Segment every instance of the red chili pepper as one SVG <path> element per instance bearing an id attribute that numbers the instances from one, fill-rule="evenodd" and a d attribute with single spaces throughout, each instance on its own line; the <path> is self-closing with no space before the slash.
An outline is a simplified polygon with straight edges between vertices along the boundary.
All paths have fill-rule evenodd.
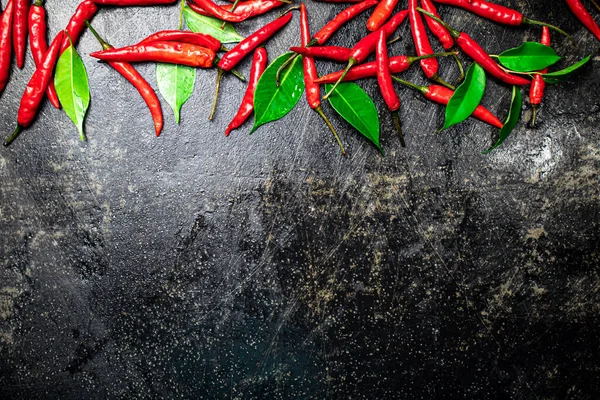
<path id="1" fill-rule="evenodd" d="M 107 61 L 130 62 L 143 62 L 152 61 L 177 64 L 203 68 L 210 68 L 216 55 L 213 50 L 200 46 L 184 43 L 161 41 L 158 41 L 149 43 L 118 48 L 113 48 L 106 50 L 90 53 L 90 56 Z"/>
<path id="2" fill-rule="evenodd" d="M 235 23 L 244 21 L 250 17 L 250 13 L 243 14 L 239 15 L 231 12 L 219 6 L 210 0 L 193 0 L 194 2 L 207 12 L 211 14 L 212 16 L 224 21 L 231 22 Z"/>
<path id="3" fill-rule="evenodd" d="M 32 54 L 36 67 L 40 65 L 43 59 L 48 47 L 46 40 L 47 25 L 46 24 L 46 14 L 45 9 L 42 4 L 43 0 L 38 0 L 30 7 L 28 20 L 29 32 L 29 41 Z M 53 106 L 60 109 L 60 102 L 56 93 L 53 82 L 51 81 L 46 92 L 46 95 Z"/>
<path id="4" fill-rule="evenodd" d="M 85 20 L 90 21 L 96 13 L 98 9 L 95 3 L 90 0 L 85 0 L 80 3 L 67 25 L 66 29 L 68 36 L 64 38 L 61 48 L 61 53 L 65 51 L 70 45 L 69 36 L 74 45 L 79 39 L 85 27 Z"/>
<path id="5" fill-rule="evenodd" d="M 530 89 L 530 103 L 532 106 L 533 111 L 532 113 L 531 126 L 534 127 L 536 122 L 538 106 L 541 104 L 543 98 L 546 85 L 545 81 L 543 79 L 542 75 L 536 74 L 533 78 Z M 551 41 L 550 31 L 547 27 L 543 27 L 542 36 L 540 43 L 550 47 Z M 548 68 L 543 69 L 545 70 L 539 71 L 542 73 L 548 73 Z"/>
<path id="6" fill-rule="evenodd" d="M 9 0 L 0 18 L 0 93 L 2 93 L 7 83 L 10 71 L 11 61 L 11 38 L 14 2 L 13 0 Z"/>
<path id="7" fill-rule="evenodd" d="M 303 55 L 302 57 L 304 74 L 304 79 L 306 91 L 306 97 L 309 107 L 317 112 L 324 121 L 334 136 L 340 148 L 342 155 L 345 156 L 346 152 L 339 136 L 331 123 L 322 110 L 320 95 L 320 85 L 314 82 L 318 77 L 318 75 L 314 58 L 310 56 Z M 310 40 L 310 33 L 307 10 L 305 5 L 303 2 L 300 7 L 300 21 L 301 43 L 302 46 L 306 46 Z"/>
<path id="8" fill-rule="evenodd" d="M 208 48 L 216 52 L 220 50 L 222 46 L 220 41 L 209 35 L 201 33 L 197 33 L 189 31 L 171 30 L 164 30 L 155 33 L 142 40 L 137 44 L 145 44 L 158 41 L 171 41 L 192 44 Z"/>
<path id="9" fill-rule="evenodd" d="M 456 55 L 456 52 L 445 52 L 420 57 L 402 56 L 394 56 L 389 58 L 389 66 L 391 74 L 397 74 L 405 71 L 415 62 L 419 61 L 423 58 L 446 56 L 451 56 Z M 342 80 L 343 81 L 354 81 L 360 79 L 377 76 L 377 62 L 372 62 L 361 64 L 350 69 Z M 345 70 L 341 70 L 322 76 L 315 81 L 320 84 L 329 84 L 334 83 L 341 77 Z"/>
<path id="10" fill-rule="evenodd" d="M 103 5 L 120 6 L 147 6 L 158 5 L 171 4 L 176 2 L 178 0 L 93 0 L 95 3 Z"/>
<path id="11" fill-rule="evenodd" d="M 312 47 L 290 47 L 289 50 L 302 55 L 314 58 L 323 58 L 329 60 L 343 63 L 348 62 L 350 55 L 351 49 L 345 47 L 333 46 L 314 46 Z"/>
<path id="12" fill-rule="evenodd" d="M 471 58 L 481 66 L 485 70 L 493 76 L 508 84 L 521 86 L 530 84 L 531 81 L 522 77 L 509 74 L 500 68 L 498 65 L 477 42 L 464 32 L 459 32 L 454 29 L 433 15 L 419 8 L 418 10 L 420 11 L 441 23 L 451 34 L 455 40 L 457 45 Z"/>
<path id="13" fill-rule="evenodd" d="M 61 44 L 65 36 L 62 30 L 55 38 L 43 59 L 42 63 L 38 66 L 27 85 L 20 102 L 17 120 L 17 127 L 11 136 L 5 141 L 4 146 L 10 145 L 23 129 L 31 125 L 36 115 L 40 104 L 44 97 L 44 94 L 52 78 L 53 71 L 57 61 Z"/>
<path id="14" fill-rule="evenodd" d="M 150 110 L 154 123 L 155 131 L 157 138 L 160 134 L 163 126 L 163 116 L 160 102 L 153 89 L 148 83 L 131 64 L 124 62 L 117 62 L 109 61 L 108 64 L 118 72 L 137 89 Z M 112 49 L 114 47 L 100 37 L 100 36 L 90 24 L 86 21 L 88 27 L 101 45 L 104 50 Z"/>
<path id="15" fill-rule="evenodd" d="M 229 71 L 233 68 L 249 53 L 272 36 L 286 25 L 292 18 L 292 13 L 287 13 L 266 25 L 255 32 L 239 43 L 225 54 L 223 56 L 219 62 L 218 67 L 225 71 Z"/>
<path id="16" fill-rule="evenodd" d="M 380 30 L 384 32 L 386 36 L 386 38 L 393 34 L 398 27 L 406 18 L 408 14 L 408 10 L 403 10 L 394 15 L 391 19 L 378 30 L 369 34 L 362 39 L 352 48 L 348 64 L 339 79 L 330 90 L 323 98 L 327 99 L 340 82 L 354 65 L 362 62 L 371 54 L 375 51 Z"/>
<path id="17" fill-rule="evenodd" d="M 370 31 L 374 31 L 380 28 L 387 20 L 391 15 L 399 0 L 381 0 L 373 11 L 371 15 L 367 21 L 367 29 Z"/>
<path id="18" fill-rule="evenodd" d="M 546 26 L 566 36 L 572 41 L 572 37 L 558 27 L 549 24 L 524 17 L 523 14 L 513 9 L 483 0 L 435 0 L 436 2 L 459 7 L 478 15 L 482 17 L 501 24 L 515 26 L 519 26 L 523 24 Z"/>
<path id="19" fill-rule="evenodd" d="M 446 106 L 455 92 L 443 86 L 438 85 L 422 86 L 416 85 L 393 76 L 393 79 L 420 92 L 429 100 Z M 473 113 L 472 116 L 480 120 L 500 129 L 503 127 L 503 123 L 485 107 L 479 105 Z"/>
<path id="20" fill-rule="evenodd" d="M 229 136 L 230 132 L 234 129 L 236 129 L 242 125 L 248 118 L 254 109 L 253 105 L 255 89 L 259 79 L 266 68 L 267 64 L 267 53 L 265 48 L 260 47 L 255 50 L 247 88 L 240 106 L 237 113 L 227 127 L 225 132 L 225 136 Z"/>
<path id="21" fill-rule="evenodd" d="M 600 39 L 600 28 L 591 15 L 587 10 L 580 0 L 566 0 L 567 4 L 575 15 L 580 21 L 599 41 Z"/>
<path id="22" fill-rule="evenodd" d="M 307 46 L 320 45 L 324 44 L 332 35 L 340 29 L 340 27 L 366 10 L 372 7 L 380 1 L 378 0 L 365 0 L 358 3 L 343 10 L 317 32 Z"/>
<path id="23" fill-rule="evenodd" d="M 452 37 L 446 28 L 442 25 L 433 19 L 425 15 L 425 20 L 428 26 L 431 31 L 437 38 L 442 45 L 445 50 L 448 50 L 454 46 L 454 41 Z M 421 5 L 423 9 L 440 18 L 436 8 L 431 0 L 421 0 Z"/>
<path id="24" fill-rule="evenodd" d="M 27 43 L 28 23 L 27 25 L 28 19 L 29 7 L 30 5 L 29 0 L 15 0 L 13 23 L 13 31 L 12 35 L 13 42 L 13 46 L 15 53 L 18 69 L 23 69 Z"/>
<path id="25" fill-rule="evenodd" d="M 428 55 L 434 53 L 430 43 L 424 23 L 420 14 L 417 10 L 418 5 L 416 0 L 408 0 L 408 9 L 412 35 L 414 42 L 416 51 L 418 56 Z M 444 81 L 438 74 L 439 64 L 436 58 L 428 58 L 420 60 L 420 64 L 422 69 L 428 79 L 453 89 L 453 87 Z"/>
<path id="26" fill-rule="evenodd" d="M 263 14 L 273 9 L 280 7 L 286 3 L 280 0 L 252 0 L 248 1 L 240 1 L 232 12 L 233 14 L 240 15 L 248 15 L 248 18 Z M 212 16 L 212 14 L 193 2 L 189 2 L 188 5 L 192 10 L 202 15 Z M 227 5 L 222 5 L 220 6 L 223 10 L 230 11 L 231 6 Z"/>
<path id="27" fill-rule="evenodd" d="M 386 42 L 387 38 L 384 31 L 379 31 L 379 36 L 376 51 L 377 77 L 380 92 L 388 108 L 388 110 L 392 112 L 394 122 L 400 138 L 401 147 L 405 147 L 404 137 L 400 126 L 400 122 L 398 112 L 400 108 L 400 100 L 394 89 L 391 76 Z"/>

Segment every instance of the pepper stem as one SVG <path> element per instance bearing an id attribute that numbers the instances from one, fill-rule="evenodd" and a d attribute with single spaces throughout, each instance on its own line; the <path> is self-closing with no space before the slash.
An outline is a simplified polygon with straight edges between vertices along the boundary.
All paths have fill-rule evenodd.
<path id="1" fill-rule="evenodd" d="M 424 86 L 417 85 L 399 78 L 393 75 L 392 74 L 392 79 L 404 85 L 421 92 L 421 93 L 425 94 L 428 92 L 428 88 Z"/>
<path id="2" fill-rule="evenodd" d="M 401 40 L 401 36 L 396 36 L 396 37 L 388 41 L 387 41 L 386 45 L 389 45 L 394 43 L 400 40 Z"/>
<path id="3" fill-rule="evenodd" d="M 340 77 L 336 82 L 329 92 L 323 97 L 324 100 L 328 99 L 331 94 L 336 88 L 340 82 L 341 82 L 352 67 L 356 64 L 356 60 L 354 58 L 350 57 L 348 64 Z"/>
<path id="4" fill-rule="evenodd" d="M 447 29 L 453 37 L 455 39 L 457 39 L 461 34 L 460 32 L 454 29 L 436 16 L 417 6 L 417 10 L 422 13 L 433 19 L 439 23 Z"/>
<path id="5" fill-rule="evenodd" d="M 392 112 L 392 114 L 395 126 L 397 131 L 399 135 L 400 142 L 402 147 L 406 147 L 404 136 L 401 127 L 398 110 Z"/>
<path id="6" fill-rule="evenodd" d="M 340 148 L 341 152 L 343 156 L 346 156 L 346 152 L 342 142 L 338 134 L 333 126 L 329 120 L 323 112 L 322 109 L 321 105 L 320 105 L 314 109 L 321 117 L 324 121 L 332 133 L 336 140 Z"/>
<path id="7" fill-rule="evenodd" d="M 591 0 L 594 6 L 600 11 L 600 5 L 595 1 L 597 0 Z"/>
<path id="8" fill-rule="evenodd" d="M 183 26 L 183 22 L 184 20 L 183 16 L 185 4 L 185 0 L 181 0 L 180 4 L 179 21 L 178 30 L 182 30 Z"/>
<path id="9" fill-rule="evenodd" d="M 245 82 L 246 82 L 246 80 L 244 76 L 238 71 L 234 69 L 229 70 L 231 71 L 226 71 L 237 77 L 240 81 Z M 217 56 L 216 55 L 213 61 L 213 65 L 217 67 L 219 69 L 221 69 L 218 65 L 221 59 Z"/>
<path id="10" fill-rule="evenodd" d="M 234 12 L 238 5 L 240 0 L 235 0 L 230 9 L 229 12 L 232 13 Z M 227 21 L 224 21 L 221 26 L 220 29 L 223 30 L 225 28 L 226 22 Z M 185 0 L 181 0 L 183 1 Z"/>
<path id="11" fill-rule="evenodd" d="M 450 89 L 454 91 L 456 88 L 452 85 L 448 83 L 444 80 L 436 73 L 430 78 L 428 78 L 432 81 Z"/>
<path id="12" fill-rule="evenodd" d="M 457 81 L 457 84 L 461 83 L 464 79 L 465 78 L 465 74 L 463 66 L 460 60 L 457 55 L 457 53 L 454 53 L 453 56 L 458 66 L 460 74 L 460 76 Z"/>
<path id="13" fill-rule="evenodd" d="M 86 21 L 85 19 L 85 23 L 95 37 L 101 45 L 104 50 L 106 50 L 111 48 L 114 46 L 112 46 L 102 38 L 92 26 L 87 19 Z"/>
<path id="14" fill-rule="evenodd" d="M 537 115 L 538 105 L 536 104 L 532 104 L 532 117 L 530 122 L 530 126 L 531 128 L 535 128 L 536 123 L 537 119 Z"/>
<path id="15" fill-rule="evenodd" d="M 280 66 L 276 72 L 275 81 L 276 79 L 276 86 L 279 87 L 280 85 L 280 76 L 283 72 L 291 63 L 295 58 L 299 56 L 299 53 L 294 53 Z"/>
<path id="16" fill-rule="evenodd" d="M 523 18 L 522 23 L 532 25 L 545 26 L 552 30 L 553 30 L 563 35 L 568 38 L 573 45 L 575 45 L 574 39 L 572 38 L 573 37 L 561 29 L 553 25 L 547 23 L 534 20 L 524 17 Z"/>
<path id="17" fill-rule="evenodd" d="M 282 17 L 288 13 L 294 10 L 300 10 L 300 6 L 292 6 L 278 16 L 276 19 L 278 19 Z"/>
<path id="18" fill-rule="evenodd" d="M 420 56 L 408 56 L 407 58 L 408 62 L 412 65 L 414 62 L 419 61 L 424 59 L 437 58 L 437 57 L 456 56 L 458 53 L 458 51 L 453 51 L 451 52 L 443 52 L 431 54 L 428 54 Z"/>
<path id="19" fill-rule="evenodd" d="M 212 106 L 210 114 L 208 118 L 209 122 L 213 119 L 216 109 L 220 85 L 224 71 L 223 69 L 219 68 L 218 69 L 218 73 L 216 83 L 215 92 Z"/>
<path id="20" fill-rule="evenodd" d="M 43 6 L 44 1 L 42 0 L 37 0 L 31 5 L 36 6 Z"/>
<path id="21" fill-rule="evenodd" d="M 18 124 L 16 128 L 10 136 L 4 143 L 3 145 L 6 147 L 8 147 L 19 135 L 22 132 L 23 128 L 22 126 Z"/>

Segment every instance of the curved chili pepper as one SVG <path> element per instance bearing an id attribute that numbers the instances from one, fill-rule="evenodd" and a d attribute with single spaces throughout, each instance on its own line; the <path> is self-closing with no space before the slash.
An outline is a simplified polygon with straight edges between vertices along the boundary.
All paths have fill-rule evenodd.
<path id="1" fill-rule="evenodd" d="M 192 44 L 208 48 L 216 52 L 220 50 L 222 46 L 220 41 L 209 35 L 201 33 L 197 33 L 189 31 L 171 30 L 164 30 L 155 33 L 142 40 L 137 44 L 145 44 L 158 41 L 171 41 Z"/>
<path id="2" fill-rule="evenodd" d="M 371 15 L 367 21 L 367 29 L 370 31 L 374 31 L 380 28 L 387 20 L 391 15 L 399 0 L 381 0 L 373 11 Z"/>
<path id="3" fill-rule="evenodd" d="M 536 73 L 533 77 L 530 89 L 530 103 L 532 106 L 532 113 L 531 126 L 534 127 L 536 122 L 538 106 L 541 104 L 543 98 L 546 85 L 545 81 L 543 79 L 542 75 Z M 542 33 L 542 37 L 540 43 L 550 47 L 551 44 L 550 30 L 546 27 L 543 27 Z M 539 71 L 543 74 L 548 72 L 548 68 L 543 69 L 545 70 Z"/>
<path id="4" fill-rule="evenodd" d="M 15 53 L 18 68 L 21 69 L 23 68 L 27 44 L 28 24 L 27 25 L 28 19 L 29 7 L 30 5 L 29 0 L 15 0 L 16 2 L 14 7 L 13 26 L 13 31 L 12 36 L 13 42 L 13 46 Z"/>
<path id="5" fill-rule="evenodd" d="M 77 42 L 83 31 L 86 26 L 85 23 L 86 20 L 90 21 L 96 13 L 98 9 L 95 3 L 90 0 L 85 0 L 80 3 L 67 25 L 65 29 L 68 34 L 64 39 L 61 48 L 61 53 L 65 51 L 70 45 L 69 36 L 73 44 Z"/>
<path id="6" fill-rule="evenodd" d="M 405 147 L 404 136 L 401 129 L 398 111 L 400 108 L 400 100 L 394 89 L 391 76 L 386 42 L 387 38 L 384 31 L 380 31 L 376 51 L 377 77 L 380 92 L 388 108 L 388 110 L 392 112 L 393 120 L 400 138 L 401 147 Z"/>
<path id="7" fill-rule="evenodd" d="M 238 15 L 243 15 L 247 14 L 249 18 L 259 15 L 261 15 L 273 9 L 280 7 L 287 3 L 280 0 L 250 0 L 248 1 L 240 1 L 234 10 L 229 12 Z M 189 2 L 188 5 L 192 10 L 202 15 L 210 16 L 214 15 L 212 14 L 193 2 Z M 228 5 L 222 5 L 218 7 L 228 11 L 232 8 Z"/>
<path id="8" fill-rule="evenodd" d="M 436 2 L 459 7 L 478 15 L 482 17 L 501 24 L 515 26 L 519 26 L 523 24 L 546 26 L 558 32 L 572 40 L 571 36 L 561 29 L 555 26 L 542 22 L 527 18 L 521 13 L 513 9 L 500 5 L 483 0 L 436 0 Z"/>
<path id="9" fill-rule="evenodd" d="M 290 47 L 289 50 L 302 55 L 314 58 L 322 58 L 333 61 L 340 62 L 348 62 L 350 55 L 351 49 L 345 47 L 333 46 L 314 46 L 312 47 Z"/>
<path id="10" fill-rule="evenodd" d="M 332 35 L 340 29 L 340 27 L 366 10 L 372 7 L 380 1 L 378 0 L 365 0 L 358 3 L 343 10 L 317 32 L 307 46 L 320 45 L 324 44 Z"/>
<path id="11" fill-rule="evenodd" d="M 109 61 L 107 63 L 135 87 L 140 94 L 150 110 L 154 124 L 156 136 L 159 137 L 163 126 L 163 116 L 160 102 L 153 89 L 148 83 L 131 64 L 124 62 L 117 62 Z M 114 47 L 100 37 L 100 36 L 90 24 L 86 21 L 88 27 L 101 45 L 104 50 L 112 49 Z"/>
<path id="12" fill-rule="evenodd" d="M 207 12 L 211 14 L 212 16 L 224 21 L 231 22 L 235 23 L 244 21 L 250 17 L 250 13 L 238 15 L 220 7 L 216 4 L 210 0 L 193 0 L 194 2 Z"/>
<path id="13" fill-rule="evenodd" d="M 11 38 L 14 2 L 13 0 L 9 0 L 0 18 L 0 93 L 2 93 L 5 87 L 9 77 L 11 62 Z"/>
<path id="14" fill-rule="evenodd" d="M 443 86 L 438 85 L 422 86 L 416 85 L 393 76 L 392 78 L 396 81 L 421 92 L 425 97 L 425 98 L 438 104 L 447 105 L 454 93 L 455 92 Z M 485 107 L 479 105 L 473 113 L 472 116 L 495 127 L 500 129 L 503 127 L 503 123 Z"/>
<path id="15" fill-rule="evenodd" d="M 352 48 L 347 66 L 338 80 L 323 98 L 327 99 L 332 92 L 343 79 L 350 69 L 356 64 L 358 64 L 365 60 L 368 56 L 374 52 L 377 45 L 377 41 L 379 37 L 379 31 L 384 31 L 386 38 L 393 34 L 398 27 L 406 18 L 408 14 L 408 10 L 403 10 L 396 14 L 378 30 L 369 34 L 362 39 Z"/>
<path id="16" fill-rule="evenodd" d="M 237 113 L 227 127 L 225 132 L 225 136 L 229 136 L 230 132 L 234 129 L 236 129 L 242 125 L 248 118 L 254 109 L 253 102 L 254 104 L 254 93 L 259 79 L 266 68 L 267 64 L 267 53 L 265 48 L 260 47 L 255 50 L 247 88 L 240 106 Z"/>
<path id="17" fill-rule="evenodd" d="M 419 57 L 403 56 L 394 56 L 389 58 L 389 67 L 392 74 L 400 73 L 405 71 L 415 62 L 419 61 L 424 58 L 447 56 L 455 56 L 457 52 L 443 52 Z M 360 79 L 377 76 L 377 62 L 369 62 L 351 68 L 342 80 L 343 81 L 354 81 Z M 341 77 L 345 70 L 341 70 L 322 76 L 315 81 L 320 84 L 328 83 L 329 84 L 334 83 Z"/>
<path id="18" fill-rule="evenodd" d="M 261 28 L 243 40 L 230 50 L 224 54 L 218 64 L 218 67 L 225 71 L 229 71 L 237 65 L 246 55 L 271 37 L 288 23 L 292 17 L 292 13 L 287 13 Z"/>
<path id="19" fill-rule="evenodd" d="M 184 43 L 161 41 L 157 41 L 148 43 L 94 52 L 89 54 L 90 56 L 107 61 L 132 62 L 142 62 L 151 61 L 185 65 L 193 67 L 210 68 L 216 55 L 213 50 L 200 46 Z"/>
<path id="20" fill-rule="evenodd" d="M 45 9 L 42 4 L 42 0 L 37 0 L 29 9 L 28 25 L 29 27 L 29 41 L 32 54 L 36 67 L 41 63 L 48 47 L 46 40 L 47 25 L 46 24 L 46 14 Z M 52 105 L 56 108 L 60 108 L 60 102 L 56 93 L 53 82 L 51 81 L 46 92 L 46 95 Z"/>
<path id="21" fill-rule="evenodd" d="M 8 146 L 16 139 L 23 129 L 31 125 L 37 113 L 40 104 L 44 97 L 44 94 L 52 78 L 52 74 L 55 66 L 58 59 L 60 47 L 65 35 L 62 30 L 54 39 L 45 56 L 42 62 L 37 68 L 28 83 L 20 102 L 17 119 L 17 127 L 10 137 L 5 141 L 4 146 Z"/>
<path id="22" fill-rule="evenodd" d="M 322 110 L 320 95 L 320 85 L 314 82 L 318 75 L 315 62 L 313 57 L 305 55 L 302 56 L 303 63 L 304 79 L 306 91 L 306 97 L 309 107 L 314 110 L 324 121 L 332 133 L 340 148 L 342 155 L 345 156 L 346 152 L 344 147 L 338 134 L 331 123 Z M 300 21 L 301 43 L 302 46 L 306 46 L 310 40 L 310 32 L 307 12 L 305 4 L 303 2 L 300 7 Z"/>
<path id="23" fill-rule="evenodd" d="M 435 53 L 434 52 L 430 43 L 424 23 L 417 9 L 417 0 L 408 0 L 408 9 L 412 35 L 414 42 L 417 55 L 421 56 Z M 428 79 L 453 89 L 453 87 L 440 78 L 438 74 L 439 64 L 436 58 L 427 58 L 420 61 L 421 67 Z"/>
<path id="24" fill-rule="evenodd" d="M 95 3 L 103 5 L 120 6 L 146 6 L 159 5 L 170 4 L 174 3 L 179 0 L 93 0 Z"/>
<path id="25" fill-rule="evenodd" d="M 419 11 L 427 15 L 441 23 L 451 34 L 455 40 L 456 43 L 463 51 L 467 55 L 480 65 L 483 69 L 498 79 L 508 84 L 520 86 L 530 84 L 531 81 L 522 77 L 509 74 L 500 68 L 497 63 L 493 60 L 479 44 L 466 33 L 457 31 L 433 15 L 422 9 L 418 8 Z"/>
<path id="26" fill-rule="evenodd" d="M 580 0 L 566 0 L 567 4 L 575 15 L 594 36 L 600 41 L 600 28 L 591 15 L 587 10 Z"/>
<path id="27" fill-rule="evenodd" d="M 442 45 L 445 50 L 448 50 L 454 46 L 454 41 L 452 37 L 446 28 L 442 25 L 433 19 L 425 15 L 425 20 L 428 26 L 431 31 Z M 436 8 L 431 0 L 421 0 L 421 5 L 423 9 L 440 18 Z"/>

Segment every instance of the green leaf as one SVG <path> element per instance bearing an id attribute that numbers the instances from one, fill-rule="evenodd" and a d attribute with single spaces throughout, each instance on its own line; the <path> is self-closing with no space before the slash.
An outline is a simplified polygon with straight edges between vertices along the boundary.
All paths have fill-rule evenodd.
<path id="1" fill-rule="evenodd" d="M 567 79 L 579 69 L 588 63 L 592 59 L 593 54 L 589 55 L 577 63 L 572 65 L 569 67 L 562 70 L 557 71 L 549 73 L 543 74 L 542 77 L 546 83 L 553 84 L 557 84 L 562 82 Z"/>
<path id="2" fill-rule="evenodd" d="M 245 38 L 239 35 L 234 28 L 232 24 L 226 23 L 223 29 L 221 29 L 222 21 L 218 19 L 201 15 L 195 12 L 188 7 L 184 7 L 184 16 L 186 23 L 190 30 L 197 33 L 202 33 L 210 35 L 224 43 L 236 43 L 241 41 Z"/>
<path id="3" fill-rule="evenodd" d="M 305 89 L 303 74 L 302 57 L 297 57 L 283 71 L 280 76 L 280 86 L 277 88 L 275 79 L 277 71 L 282 64 L 294 53 L 288 52 L 278 57 L 263 73 L 257 84 L 254 96 L 254 105 L 255 123 L 250 133 L 254 132 L 257 128 L 266 123 L 280 119 L 291 111 L 296 105 Z"/>
<path id="4" fill-rule="evenodd" d="M 492 151 L 498 147 L 506 140 L 513 130 L 520 119 L 522 107 L 522 98 L 520 90 L 517 86 L 513 86 L 512 93 L 512 97 L 510 111 L 506 121 L 502 129 L 501 129 L 498 141 L 490 148 L 482 153 L 484 154 L 488 154 Z"/>
<path id="5" fill-rule="evenodd" d="M 464 81 L 456 90 L 450 100 L 446 108 L 445 115 L 445 123 L 442 130 L 446 129 L 463 121 L 470 117 L 482 100 L 486 86 L 486 77 L 485 72 L 479 64 L 473 63 L 468 70 Z"/>
<path id="6" fill-rule="evenodd" d="M 74 48 L 72 44 L 62 53 L 57 62 L 54 81 L 58 97 L 62 106 L 64 111 L 77 127 L 81 140 L 85 140 L 83 125 L 84 120 L 90 100 L 90 93 L 87 73 L 81 58 Z"/>
<path id="7" fill-rule="evenodd" d="M 162 95 L 171 107 L 174 113 L 176 124 L 180 122 L 180 110 L 182 106 L 189 98 L 193 92 L 196 75 L 196 69 L 188 66 L 173 64 L 158 63 L 156 67 L 156 77 L 159 90 Z"/>
<path id="8" fill-rule="evenodd" d="M 328 98 L 332 106 L 338 114 L 355 128 L 364 136 L 369 140 L 383 153 L 379 143 L 380 129 L 380 124 L 377 110 L 372 100 L 362 88 L 356 84 L 351 82 L 341 82 Z M 326 91 L 329 92 L 334 85 L 326 84 Z"/>
<path id="9" fill-rule="evenodd" d="M 505 67 L 513 71 L 520 72 L 529 72 L 542 70 L 554 64 L 562 58 L 550 47 L 537 42 L 526 42 L 517 48 L 507 50 L 498 56 L 499 62 Z"/>

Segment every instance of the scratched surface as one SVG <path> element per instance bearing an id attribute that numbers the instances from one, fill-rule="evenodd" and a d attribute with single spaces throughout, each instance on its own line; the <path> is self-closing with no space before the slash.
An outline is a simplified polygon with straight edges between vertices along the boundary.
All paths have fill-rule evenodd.
<path id="1" fill-rule="evenodd" d="M 288 399 L 293 398 L 415 399 L 446 398 L 591 399 L 600 391 L 600 287 L 599 178 L 600 168 L 599 111 L 600 71 L 596 61 L 570 82 L 549 89 L 536 130 L 521 123 L 507 143 L 489 157 L 481 155 L 499 132 L 481 123 L 469 121 L 441 134 L 434 133 L 443 123 L 443 108 L 427 103 L 407 89 L 397 87 L 403 103 L 401 116 L 409 147 L 401 149 L 374 80 L 360 84 L 374 97 L 380 113 L 385 158 L 326 107 L 351 154 L 344 160 L 323 124 L 302 100 L 290 115 L 248 136 L 249 123 L 226 139 L 222 133 L 241 100 L 242 83 L 227 77 L 214 122 L 207 122 L 215 71 L 199 71 L 194 94 L 183 108 L 181 125 L 176 126 L 167 104 L 163 102 L 166 124 L 162 137 L 154 138 L 149 113 L 135 90 L 112 70 L 87 56 L 99 46 L 87 32 L 78 46 L 89 74 L 93 99 L 86 122 L 88 142 L 79 142 L 75 128 L 64 114 L 45 103 L 37 122 L 8 149 L 0 149 L 0 397 L 9 399 L 92 398 Z M 102 9 L 93 23 L 115 46 L 133 43 L 154 31 L 177 25 L 177 7 Z M 572 62 L 598 46 L 561 1 L 503 1 L 535 19 L 549 20 L 574 33 L 578 48 L 555 36 L 556 48 Z M 492 54 L 539 37 L 539 29 L 505 28 L 441 6 L 442 17 L 479 40 Z M 24 71 L 14 70 L 7 89 L 0 99 L 0 130 L 4 136 L 13 128 L 18 100 L 34 67 L 29 58 Z M 66 24 L 77 3 L 73 0 L 47 2 L 51 35 Z M 502 117 L 507 113 L 511 91 L 491 80 L 483 103 Z M 271 59 L 298 42 L 297 19 L 267 45 Z M 311 25 L 318 28 L 344 6 L 310 2 Z M 365 15 L 333 37 L 332 43 L 351 46 L 364 32 Z M 413 53 L 406 24 L 398 31 L 404 39 L 390 47 L 391 54 Z M 239 31 L 247 35 L 279 13 L 241 24 Z M 442 75 L 452 81 L 458 74 L 451 61 L 442 61 Z M 403 75 L 411 81 L 424 83 L 421 71 L 416 67 Z M 154 66 L 145 63 L 138 70 L 154 84 Z M 324 63 L 318 66 L 324 73 L 334 68 Z M 248 74 L 248 60 L 239 69 Z M 531 116 L 527 105 L 522 118 Z"/>

